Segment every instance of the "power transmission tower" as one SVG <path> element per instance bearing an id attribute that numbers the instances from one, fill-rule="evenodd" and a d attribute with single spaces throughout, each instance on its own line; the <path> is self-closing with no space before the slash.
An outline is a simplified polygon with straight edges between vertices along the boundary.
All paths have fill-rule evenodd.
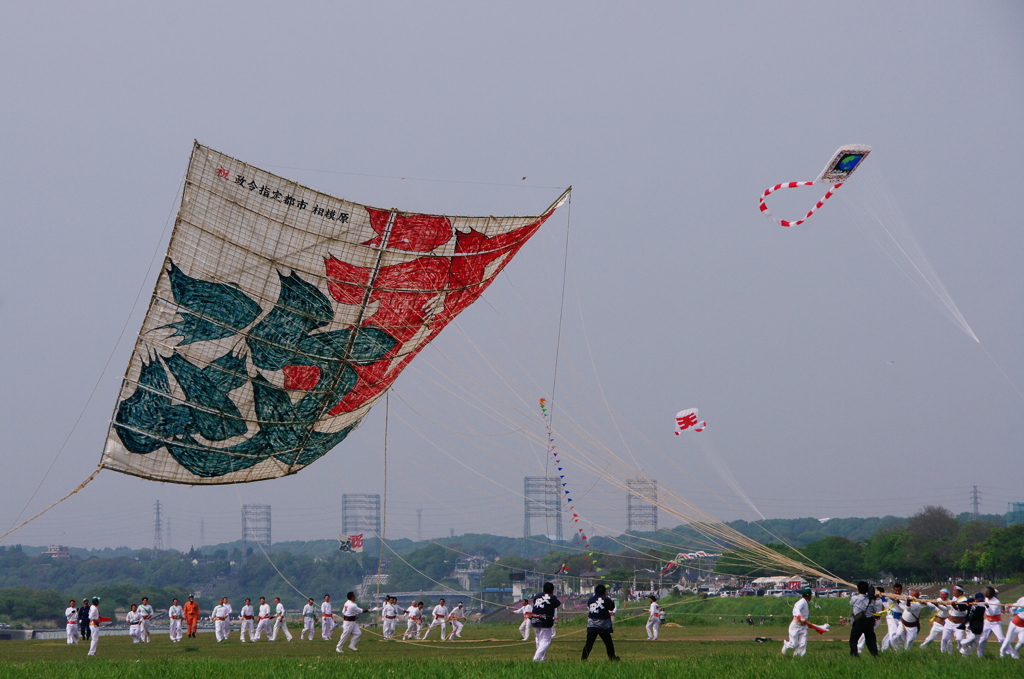
<path id="1" fill-rule="evenodd" d="M 167 525 L 166 532 L 167 534 L 166 547 L 169 551 L 173 549 L 172 544 L 172 532 L 171 517 L 168 517 L 166 521 Z"/>
<path id="2" fill-rule="evenodd" d="M 247 557 L 249 543 L 256 542 L 263 546 L 263 550 L 269 550 L 271 543 L 271 505 L 257 504 L 245 504 L 242 508 L 242 559 Z"/>
<path id="3" fill-rule="evenodd" d="M 532 536 L 531 523 L 532 518 L 555 519 L 555 541 L 563 541 L 562 522 L 562 496 L 558 480 L 550 477 L 524 477 L 524 537 L 528 538 Z"/>
<path id="4" fill-rule="evenodd" d="M 342 535 L 349 535 L 364 534 L 368 531 L 378 537 L 381 533 L 381 494 L 342 494 Z"/>
<path id="5" fill-rule="evenodd" d="M 161 515 L 161 504 L 158 499 L 155 504 L 155 513 L 154 534 L 153 549 L 155 553 L 163 550 L 162 524 Z"/>
<path id="6" fill-rule="evenodd" d="M 639 477 L 627 480 L 627 532 L 632 532 L 641 528 L 645 528 L 654 532 L 658 531 L 657 494 L 657 481 Z"/>
<path id="7" fill-rule="evenodd" d="M 417 519 L 417 528 L 416 533 L 417 537 L 417 541 L 422 541 L 422 518 L 423 508 L 416 509 Z"/>
<path id="8" fill-rule="evenodd" d="M 205 526 L 204 519 L 201 519 L 200 532 L 200 549 L 205 545 Z"/>
<path id="9" fill-rule="evenodd" d="M 972 512 L 974 521 L 980 519 L 980 512 L 979 510 L 981 502 L 980 501 L 980 492 L 975 484 L 971 493 L 972 499 Z"/>

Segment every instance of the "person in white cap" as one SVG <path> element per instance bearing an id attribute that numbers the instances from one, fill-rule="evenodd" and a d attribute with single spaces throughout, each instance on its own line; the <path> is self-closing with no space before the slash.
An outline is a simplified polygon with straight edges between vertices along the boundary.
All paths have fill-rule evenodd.
<path id="1" fill-rule="evenodd" d="M 944 588 L 939 591 L 939 598 L 934 602 L 927 602 L 926 605 L 934 611 L 934 615 L 932 619 L 932 625 L 929 634 L 921 644 L 919 648 L 923 648 L 936 639 L 940 639 L 943 633 L 945 623 L 951 604 L 949 590 Z"/>
<path id="2" fill-rule="evenodd" d="M 356 602 L 356 596 L 354 592 L 347 592 L 347 599 L 342 609 L 342 633 L 336 648 L 336 652 L 340 653 L 344 653 L 344 647 L 345 641 L 352 637 L 348 648 L 353 651 L 358 651 L 356 646 L 358 641 L 361 636 L 361 630 L 358 621 L 359 615 L 365 611 Z"/>
<path id="3" fill-rule="evenodd" d="M 801 597 L 794 606 L 792 612 L 792 619 L 789 626 L 789 638 L 784 643 L 781 654 L 785 655 L 787 650 L 793 649 L 793 657 L 805 656 L 806 651 L 808 631 L 807 625 L 809 618 L 809 602 L 812 596 L 812 590 L 804 587 L 801 591 Z"/>
<path id="4" fill-rule="evenodd" d="M 449 610 L 445 605 L 445 599 L 441 598 L 436 606 L 431 610 L 432 618 L 430 623 L 426 630 L 422 633 L 420 639 L 425 640 L 428 636 L 431 630 L 439 626 L 440 628 L 441 640 L 444 640 L 446 635 L 446 622 Z"/>
<path id="5" fill-rule="evenodd" d="M 274 626 L 269 636 L 269 641 L 275 641 L 279 633 L 283 631 L 285 637 L 288 642 L 292 641 L 292 636 L 287 626 L 286 615 L 286 610 L 279 597 L 275 597 Z"/>
<path id="6" fill-rule="evenodd" d="M 80 637 L 80 633 L 78 619 L 78 611 L 75 600 L 70 600 L 69 605 L 65 612 L 66 620 L 66 625 L 67 645 L 78 644 Z"/>
<path id="7" fill-rule="evenodd" d="M 182 637 L 181 625 L 183 618 L 183 609 L 179 604 L 179 600 L 174 598 L 171 606 L 168 610 L 169 626 L 169 637 L 173 644 L 180 641 Z"/>
<path id="8" fill-rule="evenodd" d="M 315 625 L 315 608 L 313 598 L 309 598 L 307 603 L 302 609 L 303 628 L 300 634 L 300 640 L 306 639 L 308 634 L 308 640 L 311 641 L 313 640 Z"/>
<path id="9" fill-rule="evenodd" d="M 403 636 L 403 640 L 412 639 L 416 639 L 423 622 L 422 615 L 423 601 L 411 604 L 406 611 L 407 619 L 407 629 Z"/>
<path id="10" fill-rule="evenodd" d="M 1000 657 L 1007 655 L 1019 660 L 1019 649 L 1024 643 L 1024 597 L 1020 597 L 1014 604 L 1009 607 L 1013 615 L 1010 620 L 1005 638 L 1000 648 Z"/>
<path id="11" fill-rule="evenodd" d="M 270 637 L 271 613 L 271 608 L 267 603 L 265 597 L 260 597 L 260 604 L 258 612 L 255 636 L 253 640 L 260 641 L 265 632 Z"/>
<path id="12" fill-rule="evenodd" d="M 650 599 L 649 616 L 646 626 L 647 640 L 652 641 L 658 640 L 661 617 L 661 609 L 657 602 L 657 597 L 651 594 L 648 598 Z"/>
<path id="13" fill-rule="evenodd" d="M 523 621 L 519 628 L 519 632 L 522 636 L 523 641 L 528 641 L 530 636 L 531 624 L 530 618 L 532 613 L 532 606 L 526 598 L 522 599 L 519 608 L 508 611 L 512 614 L 523 614 Z"/>
<path id="14" fill-rule="evenodd" d="M 966 621 L 968 611 L 970 607 L 962 587 L 955 585 L 953 589 L 949 613 L 946 618 L 941 641 L 940 650 L 944 653 L 953 653 L 954 640 L 958 644 L 964 640 L 965 632 L 962 626 Z"/>
<path id="15" fill-rule="evenodd" d="M 457 637 L 462 639 L 462 632 L 464 627 L 464 623 L 467 619 L 462 602 L 459 602 L 455 608 L 453 608 L 448 617 L 452 627 L 452 631 L 448 637 L 449 641 Z"/>
<path id="16" fill-rule="evenodd" d="M 329 595 L 325 594 L 323 603 L 321 605 L 321 635 L 323 640 L 330 641 L 335 625 L 333 610 Z"/>
<path id="17" fill-rule="evenodd" d="M 251 599 L 246 598 L 245 603 L 241 609 L 239 614 L 240 626 L 240 638 L 242 643 L 246 643 L 246 635 L 248 634 L 249 641 L 255 641 L 255 631 L 254 627 L 255 611 L 251 603 Z"/>

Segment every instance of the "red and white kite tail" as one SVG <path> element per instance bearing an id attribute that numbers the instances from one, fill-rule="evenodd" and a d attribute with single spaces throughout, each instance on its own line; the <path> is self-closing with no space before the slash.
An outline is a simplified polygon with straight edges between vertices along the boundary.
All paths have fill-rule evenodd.
<path id="1" fill-rule="evenodd" d="M 783 188 L 794 188 L 814 185 L 816 182 L 789 182 L 776 185 L 765 190 L 759 199 L 759 208 L 762 213 L 771 218 L 784 227 L 797 226 L 803 223 L 818 209 L 822 207 L 826 201 L 830 199 L 837 189 L 842 186 L 842 183 L 838 183 L 831 186 L 822 199 L 817 202 L 802 219 L 795 221 L 780 220 L 771 214 L 765 202 L 765 198 L 776 191 Z"/>
<path id="2" fill-rule="evenodd" d="M 707 425 L 706 421 L 701 421 L 698 425 L 694 426 L 694 430 L 697 432 L 701 432 L 705 429 Z"/>
<path id="3" fill-rule="evenodd" d="M 806 626 L 818 632 L 819 634 L 823 634 L 830 631 L 830 625 L 827 623 L 821 626 L 818 626 L 808 622 Z"/>

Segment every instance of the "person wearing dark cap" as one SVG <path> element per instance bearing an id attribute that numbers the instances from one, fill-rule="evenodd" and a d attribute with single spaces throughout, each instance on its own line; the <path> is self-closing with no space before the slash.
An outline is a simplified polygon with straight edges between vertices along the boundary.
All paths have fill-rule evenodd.
<path id="1" fill-rule="evenodd" d="M 792 612 L 792 618 L 789 628 L 789 637 L 782 647 L 782 654 L 785 655 L 787 650 L 793 649 L 793 657 L 805 656 L 806 651 L 808 631 L 807 625 L 809 618 L 809 602 L 812 596 L 812 590 L 808 587 L 801 590 L 801 597 L 794 606 Z"/>
<path id="2" fill-rule="evenodd" d="M 83 604 L 78 610 L 78 617 L 79 631 L 82 639 L 86 640 L 90 640 L 91 628 L 89 622 L 90 599 L 87 595 L 83 600 Z"/>
<path id="3" fill-rule="evenodd" d="M 875 614 L 880 611 L 881 607 L 875 596 L 874 591 L 867 582 L 861 581 L 857 583 L 858 594 L 851 597 L 852 617 L 853 619 L 849 643 L 851 656 L 858 657 L 858 641 L 864 636 L 866 647 L 873 657 L 878 655 L 877 640 L 875 633 Z"/>
<path id="4" fill-rule="evenodd" d="M 984 593 L 979 592 L 968 598 L 968 603 L 973 605 L 968 608 L 967 618 L 964 624 L 964 638 L 959 645 L 960 653 L 965 656 L 974 652 L 979 645 L 980 638 L 985 626 L 985 616 L 986 610 Z"/>
<path id="5" fill-rule="evenodd" d="M 985 620 L 983 630 L 978 641 L 978 656 L 982 657 L 984 654 L 985 645 L 990 635 L 994 634 L 1001 645 L 1004 640 L 1004 636 L 1001 623 L 1002 617 L 1003 605 L 997 597 L 998 591 L 993 587 L 989 586 L 984 590 L 986 607 Z"/>
<path id="6" fill-rule="evenodd" d="M 587 660 L 596 640 L 599 636 L 604 643 L 609 660 L 618 661 L 620 657 L 616 656 L 612 636 L 615 611 L 615 602 L 606 596 L 606 586 L 599 583 L 595 588 L 595 593 L 588 601 L 588 614 L 586 642 L 582 652 L 582 660 Z"/>

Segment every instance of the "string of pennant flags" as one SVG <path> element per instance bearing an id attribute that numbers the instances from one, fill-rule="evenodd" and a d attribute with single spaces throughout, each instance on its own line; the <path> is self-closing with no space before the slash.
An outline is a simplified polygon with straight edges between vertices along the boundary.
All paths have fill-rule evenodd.
<path id="1" fill-rule="evenodd" d="M 560 452 L 556 446 L 551 421 L 551 413 L 548 407 L 546 398 L 539 398 L 539 406 L 541 411 L 548 437 L 548 450 L 554 461 L 559 475 L 559 481 L 562 497 L 566 505 L 566 513 L 570 514 L 569 526 L 576 529 L 580 540 L 586 550 L 590 550 L 591 546 L 583 528 L 579 524 L 580 518 L 576 510 L 564 473 L 565 469 L 561 460 Z M 587 552 L 595 571 L 601 571 L 596 567 L 597 559 L 592 551 Z M 558 572 L 568 571 L 565 564 Z"/>

